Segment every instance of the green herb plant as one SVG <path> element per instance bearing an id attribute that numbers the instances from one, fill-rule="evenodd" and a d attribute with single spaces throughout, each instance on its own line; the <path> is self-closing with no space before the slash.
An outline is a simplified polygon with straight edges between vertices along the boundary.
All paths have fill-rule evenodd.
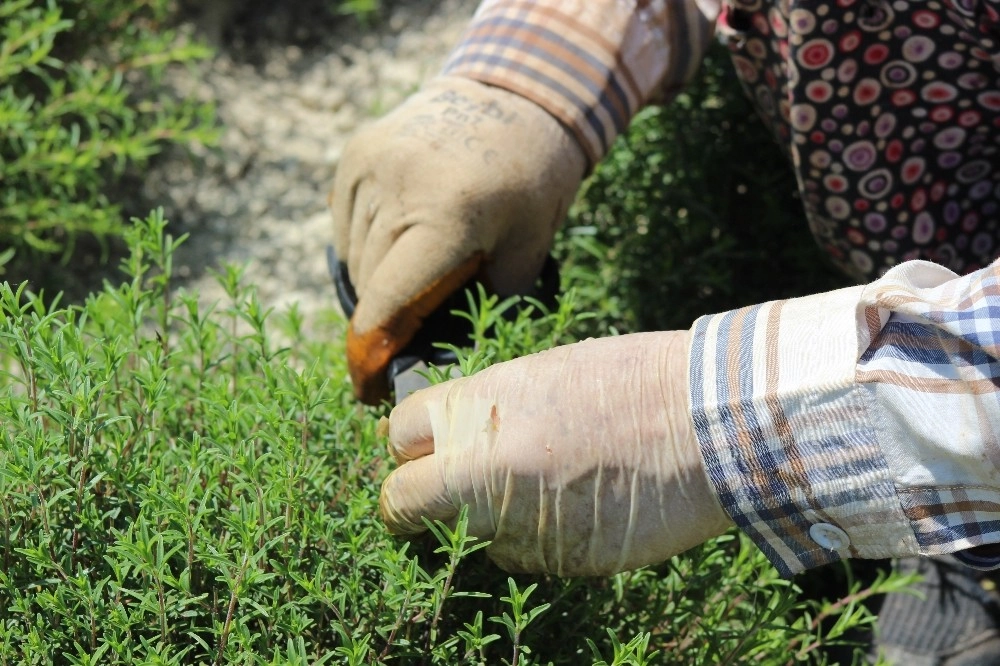
<path id="1" fill-rule="evenodd" d="M 28 251 L 26 259 L 70 253 L 81 234 L 101 239 L 120 235 L 123 223 L 124 176 L 142 167 L 167 144 L 213 143 L 215 135 L 212 106 L 171 96 L 161 84 L 168 67 L 193 63 L 209 55 L 209 49 L 188 40 L 168 26 L 173 0 L 8 0 L 0 4 L 0 247 Z"/>
<path id="2" fill-rule="evenodd" d="M 276 313 L 264 309 L 240 270 L 231 266 L 218 273 L 228 300 L 209 306 L 173 284 L 171 255 L 182 240 L 169 236 L 162 214 L 155 212 L 129 226 L 122 284 L 108 283 L 80 304 L 61 305 L 58 298 L 32 292 L 27 285 L 0 284 L 0 366 L 4 388 L 0 410 L 0 664 L 649 664 L 824 663 L 824 651 L 873 619 L 861 602 L 907 583 L 898 577 L 883 577 L 866 586 L 846 578 L 842 594 L 828 600 L 805 599 L 794 581 L 781 580 L 747 539 L 730 533 L 656 566 L 597 580 L 507 575 L 488 561 L 488 544 L 468 534 L 464 514 L 454 525 L 428 524 L 428 535 L 405 542 L 388 535 L 378 517 L 378 485 L 392 466 L 375 429 L 380 411 L 357 406 L 348 383 L 342 341 L 344 322 L 334 315 L 308 331 L 298 310 Z M 477 296 L 468 315 L 479 331 L 460 361 L 465 370 L 573 339 L 581 314 L 594 307 L 572 289 L 554 310 L 505 318 L 501 311 L 513 303 Z"/>

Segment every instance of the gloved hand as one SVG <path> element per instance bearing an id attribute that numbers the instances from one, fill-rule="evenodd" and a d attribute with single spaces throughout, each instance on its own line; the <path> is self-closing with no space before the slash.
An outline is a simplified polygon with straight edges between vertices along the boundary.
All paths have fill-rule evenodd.
<path id="1" fill-rule="evenodd" d="M 571 134 L 541 107 L 515 94 L 471 80 L 441 76 L 388 115 L 356 134 L 347 146 L 338 168 L 331 197 L 337 253 L 346 263 L 359 300 L 347 336 L 348 361 L 357 396 L 372 405 L 389 396 L 384 373 L 392 357 L 405 347 L 425 318 L 452 293 L 476 275 L 493 291 L 502 295 L 527 292 L 540 271 L 554 235 L 574 197 L 586 168 L 585 154 Z"/>
<path id="2" fill-rule="evenodd" d="M 662 332 L 589 340 L 499 364 L 475 375 L 440 384 L 415 393 L 395 408 L 389 418 L 389 446 L 400 465 L 384 482 L 380 502 L 382 516 L 391 532 L 409 536 L 425 529 L 420 517 L 453 522 L 463 504 L 469 504 L 469 534 L 493 541 L 486 551 L 497 564 L 510 571 L 549 572 L 561 575 L 604 575 L 662 561 L 724 531 L 732 523 L 716 499 L 704 469 L 689 413 L 687 366 L 688 332 Z"/>

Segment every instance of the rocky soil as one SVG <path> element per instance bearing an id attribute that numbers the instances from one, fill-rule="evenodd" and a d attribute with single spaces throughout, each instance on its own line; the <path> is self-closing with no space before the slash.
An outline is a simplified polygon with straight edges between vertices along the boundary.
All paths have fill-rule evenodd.
<path id="1" fill-rule="evenodd" d="M 246 265 L 248 280 L 257 285 L 264 305 L 280 309 L 297 300 L 308 322 L 320 311 L 334 306 L 336 301 L 327 271 L 324 249 L 333 234 L 326 200 L 343 146 L 358 126 L 392 108 L 437 72 L 478 4 L 467 0 L 397 2 L 367 30 L 354 20 L 335 16 L 328 8 L 338 0 L 323 0 L 325 7 L 310 7 L 308 2 L 264 3 L 257 7 L 233 0 L 220 9 L 193 16 L 199 32 L 217 44 L 218 56 L 198 68 L 173 71 L 171 81 L 179 94 L 215 101 L 222 133 L 219 148 L 167 155 L 150 170 L 143 186 L 142 199 L 164 207 L 176 233 L 191 234 L 175 260 L 184 287 L 198 291 L 206 303 L 224 298 L 209 270 L 229 261 Z"/>

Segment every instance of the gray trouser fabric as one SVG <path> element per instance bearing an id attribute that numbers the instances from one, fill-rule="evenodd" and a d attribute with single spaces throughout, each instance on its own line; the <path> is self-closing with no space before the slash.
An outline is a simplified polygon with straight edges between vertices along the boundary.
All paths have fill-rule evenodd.
<path id="1" fill-rule="evenodd" d="M 1000 666 L 1000 597 L 993 583 L 995 572 L 983 573 L 967 567 L 950 557 L 906 559 L 896 563 L 897 570 L 906 573 L 918 572 L 924 580 L 913 588 L 922 598 L 904 592 L 887 595 L 878 616 L 873 653 L 880 652 L 890 664 L 902 666 Z"/>

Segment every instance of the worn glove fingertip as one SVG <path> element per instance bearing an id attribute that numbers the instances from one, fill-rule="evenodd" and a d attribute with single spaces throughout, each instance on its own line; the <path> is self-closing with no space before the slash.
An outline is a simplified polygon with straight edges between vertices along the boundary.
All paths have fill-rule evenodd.
<path id="1" fill-rule="evenodd" d="M 356 397 L 365 404 L 376 405 L 390 398 L 390 393 L 386 369 L 392 357 L 402 345 L 394 342 L 391 335 L 379 327 L 361 334 L 357 332 L 352 324 L 348 329 L 347 344 L 348 367 Z"/>
<path id="2" fill-rule="evenodd" d="M 380 439 L 388 439 L 390 430 L 390 421 L 388 417 L 383 415 L 380 418 L 376 426 L 376 437 Z"/>
<path id="3" fill-rule="evenodd" d="M 411 232 L 400 237 L 389 254 L 382 261 L 383 268 L 372 277 L 354 312 L 347 332 L 347 350 L 348 364 L 356 397 L 366 404 L 377 405 L 389 398 L 390 388 L 386 372 L 393 357 L 406 347 L 423 324 L 424 320 L 442 304 L 448 296 L 461 288 L 476 274 L 485 258 L 483 251 L 474 251 L 461 261 L 438 267 L 423 279 L 417 279 L 418 272 L 400 269 L 413 264 L 395 256 L 401 254 L 405 257 L 422 256 L 429 244 L 440 244 L 442 239 L 424 230 L 422 235 Z"/>
<path id="4" fill-rule="evenodd" d="M 383 484 L 379 499 L 379 511 L 382 520 L 391 534 L 403 537 L 418 535 L 427 530 L 422 520 L 417 523 L 406 517 L 402 511 L 398 510 L 397 504 L 401 495 L 405 495 L 405 490 L 398 488 L 400 476 L 398 470 L 388 477 Z"/>
<path id="5" fill-rule="evenodd" d="M 380 496 L 380 512 L 383 520 L 391 533 L 402 536 L 417 535 L 427 530 L 423 520 L 449 522 L 458 515 L 458 509 L 453 501 L 441 472 L 433 455 L 422 457 L 402 465 L 391 473 L 383 483 Z"/>

